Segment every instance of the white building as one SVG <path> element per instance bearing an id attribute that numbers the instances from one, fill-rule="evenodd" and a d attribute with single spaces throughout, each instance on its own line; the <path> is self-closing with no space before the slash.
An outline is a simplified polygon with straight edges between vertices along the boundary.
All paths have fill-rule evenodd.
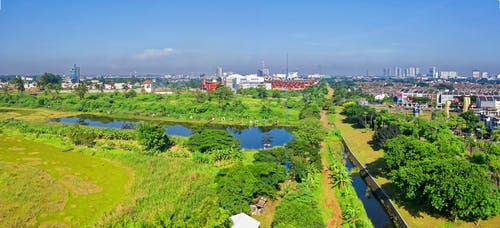
<path id="1" fill-rule="evenodd" d="M 299 77 L 299 73 L 297 72 L 289 72 L 288 77 L 288 79 L 292 79 L 297 78 Z M 284 80 L 286 79 L 286 74 L 273 74 L 273 78 L 275 79 L 279 79 Z"/>
<path id="2" fill-rule="evenodd" d="M 481 75 L 480 76 L 481 72 L 479 70 L 475 70 L 473 71 L 472 72 L 472 77 L 476 79 L 479 79 Z"/>
<path id="3" fill-rule="evenodd" d="M 487 72 L 482 72 L 482 77 L 480 78 L 487 79 L 489 78 L 489 73 Z"/>
<path id="4" fill-rule="evenodd" d="M 322 79 L 320 78 L 324 75 L 318 74 L 311 74 L 307 76 L 307 78 L 312 79 Z M 389 73 L 386 72 L 387 75 L 384 76 L 389 76 Z"/>
<path id="5" fill-rule="evenodd" d="M 458 73 L 455 71 L 441 71 L 440 74 L 440 78 L 443 79 L 453 79 L 458 77 Z"/>
<path id="6" fill-rule="evenodd" d="M 500 116 L 500 96 L 478 96 L 476 100 L 476 105 L 477 109 L 482 111 L 484 114 L 494 116 Z"/>
<path id="7" fill-rule="evenodd" d="M 225 86 L 230 88 L 234 91 L 235 91 L 239 88 L 245 89 L 248 88 L 256 88 L 260 86 L 264 86 L 265 78 L 257 75 L 257 74 L 244 75 L 236 74 L 228 74 L 225 78 L 223 82 Z"/>
<path id="8" fill-rule="evenodd" d="M 232 228 L 257 228 L 260 226 L 260 222 L 256 220 L 250 216 L 244 213 L 239 213 L 239 214 L 231 216 L 230 219 L 232 222 L 233 223 Z"/>
<path id="9" fill-rule="evenodd" d="M 153 84 L 151 80 L 146 80 L 145 82 L 144 80 L 143 87 L 145 92 L 148 93 L 152 93 L 154 89 L 153 86 Z"/>

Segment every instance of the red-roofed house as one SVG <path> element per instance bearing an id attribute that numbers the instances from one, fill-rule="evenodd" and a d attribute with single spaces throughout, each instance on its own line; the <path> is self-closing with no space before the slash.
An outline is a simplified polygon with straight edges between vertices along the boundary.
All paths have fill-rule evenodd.
<path id="1" fill-rule="evenodd" d="M 143 82 L 144 91 L 148 93 L 152 93 L 153 91 L 153 84 L 151 80 L 147 80 Z"/>

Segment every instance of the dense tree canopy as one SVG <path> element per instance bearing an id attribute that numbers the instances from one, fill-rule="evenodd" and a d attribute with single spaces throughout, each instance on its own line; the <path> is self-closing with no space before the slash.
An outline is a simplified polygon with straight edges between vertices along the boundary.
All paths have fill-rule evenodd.
<path id="1" fill-rule="evenodd" d="M 220 150 L 229 149 L 233 147 L 239 147 L 239 141 L 235 138 L 229 133 L 223 130 L 206 129 L 199 132 L 191 136 L 187 144 L 187 145 L 192 152 L 198 151 L 203 153 L 214 150 Z"/>
<path id="2" fill-rule="evenodd" d="M 137 139 L 140 145 L 142 145 L 148 153 L 153 153 L 162 152 L 169 148 L 173 144 L 165 133 L 165 127 L 152 123 L 144 122 L 140 122 L 136 129 Z"/>
<path id="3" fill-rule="evenodd" d="M 62 83 L 62 79 L 59 75 L 55 75 L 51 73 L 44 73 L 44 74 L 37 78 L 37 84 L 41 91 L 42 90 L 58 87 L 60 87 L 61 81 Z"/>

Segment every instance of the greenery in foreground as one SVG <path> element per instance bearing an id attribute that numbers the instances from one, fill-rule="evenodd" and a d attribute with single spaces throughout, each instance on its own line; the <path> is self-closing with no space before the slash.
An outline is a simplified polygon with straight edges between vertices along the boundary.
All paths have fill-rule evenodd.
<path id="1" fill-rule="evenodd" d="M 373 226 L 367 215 L 363 205 L 358 198 L 354 188 L 351 184 L 351 176 L 347 168 L 343 162 L 340 140 L 340 131 L 335 130 L 330 133 L 325 148 L 327 156 L 331 178 L 333 181 L 332 185 L 335 189 L 342 209 L 343 227 L 373 227 Z"/>
<path id="2" fill-rule="evenodd" d="M 0 133 L 0 227 L 34 227 L 40 225 L 49 225 L 56 226 L 63 222 L 72 226 L 88 226 L 91 222 L 96 220 L 106 212 L 111 210 L 119 201 L 123 200 L 126 193 L 126 186 L 130 179 L 126 169 L 111 162 L 75 152 L 62 153 L 61 149 L 29 140 L 13 135 L 10 129 L 4 129 L 4 134 Z"/>
<path id="3" fill-rule="evenodd" d="M 354 103 L 345 103 L 344 110 L 347 120 L 357 126 L 374 128 L 375 132 L 373 142 L 373 147 L 382 147 L 384 151 L 384 159 L 390 180 L 402 190 L 407 199 L 416 201 L 425 206 L 452 220 L 461 219 L 468 221 L 476 221 L 500 214 L 500 194 L 498 187 L 500 160 L 500 146 L 499 142 L 476 139 L 454 135 L 451 129 L 468 128 L 465 123 L 468 121 L 456 116 L 447 119 L 438 113 L 434 115 L 432 121 L 399 114 L 392 114 L 384 110 L 376 112 L 368 107 L 358 105 Z"/>
<path id="4" fill-rule="evenodd" d="M 104 226 L 139 226 L 192 227 L 194 223 L 198 227 L 228 226 L 228 215 L 242 211 L 248 212 L 250 202 L 257 196 L 262 195 L 272 199 L 280 199 L 273 224 L 286 227 L 308 224 L 314 224 L 319 227 L 324 226 L 316 199 L 312 196 L 317 186 L 317 177 L 321 167 L 319 151 L 324 135 L 316 115 L 323 92 L 315 94 L 316 88 L 306 98 L 307 108 L 302 109 L 299 127 L 294 130 L 295 139 L 288 144 L 289 164 L 285 158 L 285 148 L 281 147 L 258 151 L 253 162 L 241 164 L 241 151 L 235 148 L 237 144 L 232 137 L 228 138 L 221 132 L 207 142 L 205 137 L 195 137 L 188 140 L 180 138 L 164 138 L 157 130 L 152 134 L 145 134 L 144 129 L 158 130 L 155 125 L 145 124 L 146 128 L 133 130 L 105 129 L 55 123 L 34 123 L 18 121 L 2 121 L 0 127 L 10 134 L 19 134 L 43 142 L 66 148 L 75 147 L 76 151 L 117 162 L 130 169 L 133 180 L 123 201 L 113 209 L 96 215 L 98 219 L 95 225 Z M 222 139 L 227 146 L 205 148 L 199 145 L 209 145 Z M 154 148 L 150 142 L 165 142 L 169 147 Z M 197 159 L 198 155 L 209 156 L 201 159 Z M 284 170 L 288 167 L 288 177 Z M 197 133 L 203 135 L 204 130 Z"/>
<path id="5" fill-rule="evenodd" d="M 115 208 L 106 212 L 95 213 L 95 219 L 83 220 L 92 224 L 92 220 L 99 226 L 174 226 L 189 227 L 189 224 L 213 224 L 214 220 L 219 221 L 220 217 L 215 216 L 206 218 L 209 214 L 216 215 L 221 214 L 227 219 L 227 211 L 220 211 L 216 203 L 212 204 L 212 200 L 218 200 L 215 193 L 214 178 L 218 168 L 210 165 L 198 164 L 188 157 L 170 157 L 177 154 L 167 152 L 162 155 L 151 156 L 141 152 L 140 146 L 133 140 L 120 140 L 109 137 L 104 140 L 97 138 L 91 148 L 83 145 L 67 153 L 77 155 L 81 152 L 97 157 L 119 162 L 134 171 L 128 176 L 134 180 L 127 193 L 115 195 L 125 197 Z M 72 126 L 54 123 L 44 125 L 35 123 L 12 121 L 5 121 L 0 124 L 8 134 L 20 134 L 43 143 L 53 144 L 63 148 L 76 147 L 69 138 L 63 137 L 59 133 L 70 130 Z M 82 131 L 100 131 L 100 135 L 109 136 L 107 129 L 81 127 Z M 134 135 L 134 131 L 113 129 L 115 135 Z M 211 208 L 211 211 L 202 211 L 207 214 L 200 215 L 201 208 Z M 87 216 L 88 210 L 80 212 L 82 216 Z M 53 151 L 53 153 L 64 154 L 60 151 Z M 104 203 L 110 203 L 106 200 L 100 200 Z M 118 189 L 118 184 L 111 189 Z M 94 169 L 99 172 L 104 171 L 100 169 Z M 86 203 L 92 205 L 93 200 Z M 108 174 L 111 172 L 104 172 L 101 174 Z M 221 224 L 228 222 L 224 220 Z M 116 183 L 113 180 L 110 184 Z"/>

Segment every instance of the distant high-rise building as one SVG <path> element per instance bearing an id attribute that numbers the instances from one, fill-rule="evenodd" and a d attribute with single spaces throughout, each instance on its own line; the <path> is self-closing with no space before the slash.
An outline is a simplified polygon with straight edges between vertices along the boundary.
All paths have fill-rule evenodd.
<path id="1" fill-rule="evenodd" d="M 417 73 L 415 72 L 417 72 L 417 68 L 413 67 L 409 67 L 406 72 L 406 76 L 409 77 L 416 77 Z"/>
<path id="2" fill-rule="evenodd" d="M 218 78 L 222 78 L 223 76 L 223 71 L 222 67 L 218 66 L 217 69 L 217 76 Z"/>
<path id="3" fill-rule="evenodd" d="M 71 71 L 71 82 L 74 83 L 79 83 L 81 79 L 80 76 L 80 67 L 77 67 L 75 63 Z"/>
<path id="4" fill-rule="evenodd" d="M 403 72 L 402 68 L 398 67 L 395 67 L 394 70 L 394 76 L 398 77 L 402 77 L 403 76 Z"/>
<path id="5" fill-rule="evenodd" d="M 383 76 L 386 77 L 394 76 L 392 73 L 391 68 L 389 67 L 385 68 L 383 70 Z"/>
<path id="6" fill-rule="evenodd" d="M 472 77 L 476 79 L 479 79 L 481 76 L 481 72 L 478 70 L 473 70 L 472 73 Z"/>
<path id="7" fill-rule="evenodd" d="M 444 80 L 450 79 L 457 78 L 458 75 L 456 71 L 442 71 L 439 73 L 439 77 L 442 79 L 446 79 Z"/>
<path id="8" fill-rule="evenodd" d="M 257 75 L 262 77 L 266 77 L 270 76 L 270 72 L 269 68 L 266 67 L 263 61 L 262 64 L 262 69 L 260 69 L 257 71 Z"/>
<path id="9" fill-rule="evenodd" d="M 439 73 L 437 72 L 437 68 L 435 67 L 433 67 L 429 69 L 429 71 L 428 76 L 433 78 L 437 78 L 439 77 Z"/>
<path id="10" fill-rule="evenodd" d="M 487 72 L 482 72 L 482 74 L 481 78 L 488 79 L 489 77 L 489 73 Z"/>

